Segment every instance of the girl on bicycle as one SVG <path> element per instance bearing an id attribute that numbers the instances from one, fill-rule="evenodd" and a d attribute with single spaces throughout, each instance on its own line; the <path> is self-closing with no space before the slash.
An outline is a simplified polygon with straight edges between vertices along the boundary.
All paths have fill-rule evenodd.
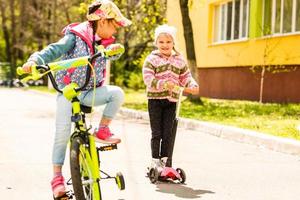
<path id="1" fill-rule="evenodd" d="M 193 94 L 197 94 L 199 89 L 198 85 L 192 76 L 186 62 L 181 54 L 174 49 L 176 33 L 176 28 L 165 24 L 157 27 L 155 30 L 154 43 L 157 48 L 157 50 L 152 51 L 145 60 L 143 67 L 143 78 L 147 88 L 148 109 L 152 134 L 151 142 L 152 162 L 150 168 L 154 167 L 165 166 L 168 158 L 170 149 L 169 144 L 173 136 L 172 133 L 173 122 L 175 118 L 176 107 L 176 103 L 178 100 L 179 95 L 178 90 L 173 89 L 177 86 L 186 87 L 185 91 Z"/>
<path id="2" fill-rule="evenodd" d="M 64 36 L 58 42 L 50 44 L 44 49 L 31 55 L 27 62 L 23 66 L 23 70 L 29 73 L 31 70 L 31 66 L 41 64 L 48 63 L 61 57 L 62 60 L 95 54 L 95 46 L 99 44 L 106 46 L 114 41 L 113 35 L 116 34 L 118 28 L 130 25 L 131 21 L 124 17 L 117 6 L 112 2 L 108 0 L 97 0 L 89 6 L 87 16 L 87 21 L 80 23 L 74 23 L 69 25 L 63 30 Z M 101 105 L 106 104 L 102 118 L 99 123 L 99 127 L 95 132 L 95 136 L 100 139 L 114 143 L 120 142 L 120 139 L 112 137 L 112 134 L 108 126 L 118 111 L 124 99 L 124 94 L 121 88 L 116 86 L 104 85 L 106 61 L 105 58 L 99 57 L 94 64 L 96 84 L 95 99 L 95 105 Z M 60 197 L 65 195 L 65 190 L 64 179 L 62 175 L 62 168 L 65 158 L 66 149 L 71 130 L 71 104 L 62 94 L 58 94 L 57 99 L 56 122 L 56 128 L 52 159 L 54 176 L 51 183 L 53 194 L 55 198 Z M 60 89 L 72 82 L 77 83 L 81 87 L 85 81 L 86 71 L 86 65 L 75 69 L 63 70 L 56 73 L 56 81 Z M 88 106 L 92 106 L 94 79 L 92 76 L 89 84 L 79 97 L 81 104 Z"/>

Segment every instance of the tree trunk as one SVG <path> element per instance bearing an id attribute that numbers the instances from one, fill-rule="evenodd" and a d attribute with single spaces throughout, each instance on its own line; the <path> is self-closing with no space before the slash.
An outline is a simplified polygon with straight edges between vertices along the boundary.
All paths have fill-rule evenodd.
<path id="1" fill-rule="evenodd" d="M 21 29 L 24 31 L 19 31 L 19 35 L 17 38 L 17 57 L 21 60 L 25 59 L 24 58 L 25 47 L 24 46 L 26 40 L 25 33 L 27 30 L 28 17 L 28 12 L 26 4 L 29 3 L 21 0 L 20 3 L 20 15 L 18 20 L 19 22 L 18 26 L 18 30 L 22 30 Z"/>
<path id="2" fill-rule="evenodd" d="M 17 46 L 16 39 L 16 33 L 17 29 L 15 15 L 15 2 L 14 0 L 10 0 L 10 4 L 11 24 L 11 29 L 10 27 L 11 33 L 11 64 L 10 75 L 12 79 L 15 76 L 16 62 L 17 57 L 16 52 L 17 54 L 16 47 Z"/>
<path id="3" fill-rule="evenodd" d="M 189 15 L 188 0 L 180 0 L 180 7 L 181 11 L 183 28 L 184 32 L 184 37 L 186 45 L 187 60 L 192 73 L 194 77 L 197 81 L 198 82 L 197 68 L 196 63 L 196 59 L 194 46 L 193 31 L 191 21 Z"/>
<path id="4" fill-rule="evenodd" d="M 52 38 L 51 39 L 53 40 L 57 38 L 53 36 L 57 35 L 57 31 L 58 33 L 56 26 L 57 28 L 57 13 L 56 15 L 57 11 L 56 13 L 57 9 L 57 0 L 53 0 L 52 13 L 52 27 L 51 31 L 52 30 L 51 34 Z"/>
<path id="5" fill-rule="evenodd" d="M 9 30 L 7 24 L 7 17 L 5 11 L 6 4 L 5 1 L 0 1 L 0 9 L 2 21 L 1 24 L 2 24 L 2 28 L 5 42 L 6 60 L 7 62 L 11 63 L 11 50 L 10 52 L 11 46 Z"/>
<path id="6" fill-rule="evenodd" d="M 193 31 L 191 21 L 189 15 L 189 11 L 188 4 L 189 0 L 180 0 L 180 7 L 182 18 L 183 29 L 184 33 L 184 37 L 186 46 L 187 62 L 193 76 L 197 82 L 198 84 L 199 82 L 198 80 L 197 65 L 195 53 L 194 42 L 193 35 Z M 196 101 L 200 100 L 200 102 L 202 101 L 198 98 L 201 96 L 197 95 L 195 96 L 191 96 L 190 100 Z"/>
<path id="7" fill-rule="evenodd" d="M 264 89 L 263 91 L 264 87 L 264 78 L 266 68 L 265 70 L 265 68 L 267 67 L 263 66 L 262 68 L 260 82 L 260 92 L 259 99 L 259 103 L 262 103 L 263 101 L 263 97 Z"/>

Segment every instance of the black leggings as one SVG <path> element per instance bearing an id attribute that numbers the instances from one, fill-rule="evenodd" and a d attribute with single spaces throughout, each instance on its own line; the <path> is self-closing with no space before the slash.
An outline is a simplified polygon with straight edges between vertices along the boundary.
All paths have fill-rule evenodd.
<path id="1" fill-rule="evenodd" d="M 169 157 L 170 147 L 170 142 L 174 136 L 172 133 L 173 121 L 174 123 L 176 108 L 176 104 L 175 102 L 171 102 L 166 99 L 149 99 L 148 102 L 148 108 L 150 120 L 151 129 L 152 133 L 151 144 L 152 158 L 156 158 Z"/>

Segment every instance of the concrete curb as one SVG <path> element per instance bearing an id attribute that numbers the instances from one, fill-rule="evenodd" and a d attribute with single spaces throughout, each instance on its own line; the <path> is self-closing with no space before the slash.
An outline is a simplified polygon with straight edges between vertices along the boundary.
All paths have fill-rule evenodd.
<path id="1" fill-rule="evenodd" d="M 262 147 L 275 151 L 295 155 L 300 155 L 300 142 L 292 139 L 282 138 L 264 134 L 258 132 L 229 126 L 221 125 L 214 123 L 206 122 L 190 119 L 180 118 L 179 123 L 179 127 L 198 131 L 202 132 L 222 138 L 227 139 L 238 142 L 245 143 Z M 121 108 L 119 112 L 121 115 L 130 118 L 141 120 L 150 120 L 147 112 L 132 110 L 134 109 Z"/>
<path id="2" fill-rule="evenodd" d="M 245 143 L 262 147 L 275 151 L 295 155 L 300 155 L 300 142 L 296 140 L 285 138 L 278 137 L 245 129 L 228 126 L 209 122 L 205 122 L 191 119 L 180 118 L 179 123 L 179 127 L 183 128 L 202 132 L 208 134 L 238 142 Z M 149 120 L 148 112 L 140 111 L 135 110 L 126 108 L 120 108 L 119 114 L 126 117 L 139 120 Z M 55 96 L 55 94 L 47 93 L 33 90 L 29 90 L 32 92 L 49 96 Z"/>

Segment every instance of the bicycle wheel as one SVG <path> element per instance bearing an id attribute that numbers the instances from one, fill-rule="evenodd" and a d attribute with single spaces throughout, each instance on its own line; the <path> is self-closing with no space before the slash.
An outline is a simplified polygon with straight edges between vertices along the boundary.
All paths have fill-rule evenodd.
<path id="1" fill-rule="evenodd" d="M 70 164 L 72 183 L 76 200 L 100 200 L 101 198 L 100 190 L 99 181 L 94 179 L 93 177 L 93 173 L 90 161 L 89 152 L 89 151 L 85 145 L 83 145 L 83 141 L 80 137 L 76 137 L 71 140 L 70 159 Z"/>
<path id="2" fill-rule="evenodd" d="M 120 190 L 124 190 L 125 188 L 125 182 L 123 174 L 120 172 L 119 171 L 116 175 L 115 180 L 117 185 Z"/>

